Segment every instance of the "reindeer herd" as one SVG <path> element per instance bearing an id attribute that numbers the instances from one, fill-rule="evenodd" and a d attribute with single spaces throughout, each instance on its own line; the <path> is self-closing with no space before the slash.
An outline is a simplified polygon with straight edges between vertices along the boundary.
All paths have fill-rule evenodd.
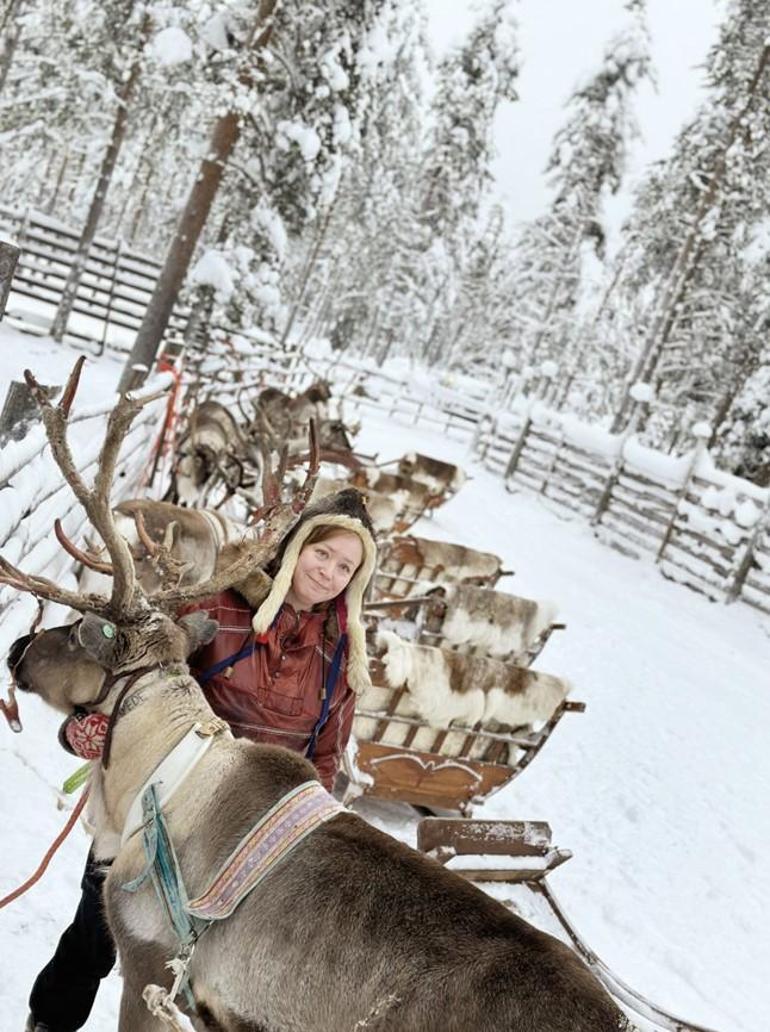
<path id="1" fill-rule="evenodd" d="M 93 485 L 79 475 L 67 441 L 68 419 L 80 374 L 77 366 L 56 408 L 31 374 L 26 376 L 40 407 L 55 461 L 86 513 L 95 537 L 85 549 L 58 533 L 63 545 L 89 569 L 77 592 L 0 559 L 0 583 L 73 608 L 79 617 L 66 626 L 33 632 L 15 643 L 7 660 L 17 686 L 67 714 L 77 706 L 109 716 L 109 749 L 90 777 L 96 857 L 113 861 L 104 890 L 108 920 L 119 949 L 123 983 L 120 1032 L 153 1032 L 180 1025 L 167 995 L 162 1007 L 152 992 L 169 991 L 179 944 L 172 926 L 151 888 L 127 891 L 146 866 L 140 835 L 127 834 L 126 822 L 142 790 L 174 744 L 193 731 L 208 740 L 205 754 L 163 806 L 166 827 L 190 896 L 202 894 L 222 860 L 279 798 L 315 777 L 312 765 L 296 753 L 235 738 L 215 717 L 187 666 L 187 656 L 216 633 L 216 624 L 200 612 L 177 619 L 179 607 L 233 585 L 247 594 L 279 539 L 317 489 L 319 462 L 330 449 L 337 461 L 341 447 L 311 433 L 309 447 L 282 420 L 288 406 L 268 394 L 246 435 L 236 434 L 213 404 L 193 418 L 179 451 L 173 502 L 131 501 L 112 509 L 110 494 L 121 443 L 146 398 L 122 397 L 110 417 Z M 357 814 L 345 809 L 315 830 L 224 920 L 211 922 L 184 960 L 189 995 L 176 1001 L 195 1029 L 234 1032 L 612 1032 L 633 1027 L 576 954 L 440 864 L 375 829 Z M 344 465 L 369 499 L 399 497 L 375 600 L 380 617 L 371 630 L 377 697 L 361 700 L 370 745 L 415 752 L 413 728 L 432 736 L 427 750 L 459 766 L 509 767 L 510 757 L 489 753 L 488 727 L 517 728 L 547 719 L 567 693 L 562 683 L 536 686 L 527 665 L 554 627 L 550 609 L 520 600 L 516 635 L 489 634 L 489 598 L 473 609 L 472 592 L 488 592 L 503 572 L 496 557 L 402 536 L 412 521 L 459 488 L 463 475 L 412 455 L 387 475 L 347 450 Z M 248 502 L 252 523 L 245 527 L 218 513 L 191 506 L 211 497 L 212 480 Z M 306 457 L 307 473 L 288 499 L 280 489 L 292 453 Z M 397 729 L 392 740 L 374 731 L 384 723 Z M 437 747 L 436 734 L 443 732 L 449 753 Z M 318 406 L 318 391 L 301 403 Z"/>

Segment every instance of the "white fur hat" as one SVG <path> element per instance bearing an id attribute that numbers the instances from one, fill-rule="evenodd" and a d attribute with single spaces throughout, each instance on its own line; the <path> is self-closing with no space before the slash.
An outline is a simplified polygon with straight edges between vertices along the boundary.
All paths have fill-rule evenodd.
<path id="1" fill-rule="evenodd" d="M 363 599 L 374 574 L 377 555 L 371 523 L 360 492 L 349 489 L 323 499 L 306 509 L 302 517 L 288 535 L 274 562 L 280 563 L 268 595 L 259 606 L 252 620 L 253 631 L 259 636 L 267 632 L 281 607 L 291 586 L 298 558 L 310 534 L 318 527 L 333 527 L 354 533 L 360 538 L 363 548 L 363 559 L 344 592 L 347 615 L 348 657 L 346 672 L 348 683 L 355 692 L 360 693 L 371 687 L 362 614 Z"/>

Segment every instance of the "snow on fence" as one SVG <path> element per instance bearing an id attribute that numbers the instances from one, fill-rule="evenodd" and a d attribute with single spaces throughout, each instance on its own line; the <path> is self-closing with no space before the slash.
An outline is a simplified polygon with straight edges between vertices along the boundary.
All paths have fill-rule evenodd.
<path id="1" fill-rule="evenodd" d="M 770 490 L 716 469 L 705 447 L 706 428 L 700 428 L 701 440 L 694 452 L 676 458 L 642 446 L 633 435 L 633 427 L 618 436 L 523 398 L 513 412 L 493 417 L 485 406 L 438 384 L 412 376 L 409 382 L 373 370 L 361 361 L 324 361 L 313 365 L 341 391 L 347 373 L 366 393 L 346 393 L 346 408 L 357 413 L 370 406 L 400 422 L 425 425 L 470 444 L 485 467 L 503 477 L 509 489 L 524 489 L 537 493 L 561 509 L 579 514 L 593 525 L 599 538 L 632 557 L 652 556 L 665 575 L 720 601 L 743 600 L 770 615 Z M 310 381 L 298 368 L 286 385 L 298 390 Z"/>
<path id="2" fill-rule="evenodd" d="M 770 490 L 716 469 L 702 439 L 693 453 L 675 458 L 644 447 L 631 434 L 613 435 L 536 404 L 523 407 L 518 413 L 482 420 L 474 443 L 482 464 L 503 477 L 509 489 L 523 488 L 541 495 L 557 506 L 579 514 L 594 524 L 598 537 L 631 556 L 651 555 L 666 576 L 688 585 L 715 600 L 730 601 L 739 598 L 770 614 Z"/>
<path id="3" fill-rule="evenodd" d="M 159 276 L 162 263 L 127 247 L 123 242 L 96 237 L 89 250 L 67 330 L 67 337 L 120 350 L 130 349 Z M 0 233 L 12 238 L 21 251 L 11 286 L 6 315 L 19 327 L 31 332 L 48 333 L 79 245 L 79 233 L 54 218 L 32 210 L 22 211 L 0 206 Z M 171 314 L 168 336 L 181 336 L 188 319 L 188 311 L 177 304 Z"/>
<path id="4" fill-rule="evenodd" d="M 359 415 L 368 408 L 383 412 L 395 421 L 411 425 L 423 424 L 460 441 L 471 441 L 484 410 L 482 403 L 427 377 L 420 379 L 416 374 L 407 381 L 378 371 L 362 360 L 336 358 L 332 359 L 313 358 L 311 373 L 297 361 L 284 377 L 286 390 L 298 391 L 308 386 L 314 378 L 320 376 L 330 381 L 335 395 L 344 398 L 346 413 Z"/>
<path id="5" fill-rule="evenodd" d="M 6 440 L 0 454 L 0 551 L 4 557 L 30 574 L 46 576 L 63 584 L 71 584 L 74 561 L 62 548 L 55 536 L 53 528 L 55 519 L 60 519 L 66 535 L 76 542 L 86 528 L 86 518 L 70 487 L 63 479 L 50 453 L 42 424 L 38 420 L 21 440 Z M 149 461 L 151 446 L 156 439 L 165 415 L 166 402 L 163 398 L 143 408 L 123 444 L 116 472 L 113 493 L 114 502 L 137 494 Z M 99 404 L 75 407 L 70 417 L 70 443 L 78 470 L 88 480 L 95 472 L 107 417 L 117 398 L 112 398 Z M 17 637 L 29 631 L 37 608 L 33 598 L 7 586 L 0 589 L 0 654 L 4 654 Z M 146 390 L 151 393 L 169 384 L 172 378 L 167 374 L 156 378 Z"/>

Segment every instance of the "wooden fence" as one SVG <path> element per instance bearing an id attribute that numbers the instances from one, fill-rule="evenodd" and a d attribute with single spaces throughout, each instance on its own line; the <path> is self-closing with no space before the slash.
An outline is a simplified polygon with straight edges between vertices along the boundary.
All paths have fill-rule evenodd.
<path id="1" fill-rule="evenodd" d="M 67 332 L 69 338 L 126 351 L 130 350 L 160 273 L 161 263 L 127 247 L 121 242 L 98 237 L 92 243 L 77 291 Z M 21 252 L 12 282 L 7 308 L 7 317 L 21 328 L 34 333 L 48 333 L 61 297 L 79 243 L 79 233 L 56 220 L 35 211 L 20 211 L 0 206 L 0 231 L 13 238 Z M 169 339 L 179 338 L 187 324 L 188 310 L 178 304 L 173 310 L 167 333 Z"/>
<path id="2" fill-rule="evenodd" d="M 703 444 L 688 456 L 675 459 L 641 446 L 633 436 L 615 437 L 541 408 L 481 423 L 474 444 L 484 466 L 502 476 L 510 490 L 523 488 L 543 497 L 560 509 L 576 513 L 594 524 L 598 537 L 619 550 L 635 557 L 652 556 L 666 576 L 688 585 L 715 600 L 728 601 L 740 598 L 770 615 L 770 491 L 715 469 Z"/>
<path id="3" fill-rule="evenodd" d="M 6 440 L 0 455 L 0 551 L 5 558 L 32 574 L 42 574 L 65 584 L 75 561 L 63 551 L 53 532 L 54 519 L 60 518 L 66 535 L 76 541 L 85 528 L 86 519 L 70 488 L 62 479 L 50 454 L 42 425 L 37 421 L 23 438 Z M 115 502 L 140 492 L 152 445 L 158 434 L 165 414 L 166 399 L 160 399 L 143 409 L 123 444 L 115 478 L 113 497 Z M 107 417 L 115 398 L 102 403 L 75 408 L 70 418 L 70 441 L 78 470 L 89 480 L 95 470 Z M 9 587 L 0 588 L 0 654 L 4 654 L 16 637 L 28 631 L 37 607 L 34 599 Z M 167 384 L 171 378 L 166 375 L 154 379 L 147 390 L 152 392 Z"/>

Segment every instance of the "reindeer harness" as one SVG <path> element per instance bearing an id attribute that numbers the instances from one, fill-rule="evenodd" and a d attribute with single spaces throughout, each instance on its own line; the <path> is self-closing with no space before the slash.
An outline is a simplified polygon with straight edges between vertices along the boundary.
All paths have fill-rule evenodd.
<path id="1" fill-rule="evenodd" d="M 137 794 L 129 808 L 121 837 L 121 846 L 142 829 L 146 864 L 139 876 L 121 887 L 126 891 L 137 892 L 149 878 L 179 941 L 177 956 L 168 965 L 176 976 L 170 992 L 154 986 L 146 986 L 145 997 L 154 1014 L 173 1024 L 173 1000 L 183 991 L 193 1010 L 195 1005 L 189 983 L 188 969 L 197 942 L 213 921 L 228 918 L 257 885 L 305 838 L 329 819 L 347 810 L 315 781 L 304 782 L 287 793 L 262 816 L 241 840 L 217 872 L 206 890 L 196 899 L 190 900 L 162 808 L 168 803 L 219 736 L 232 737 L 227 722 L 213 715 L 205 724 L 195 723 L 157 766 Z M 147 671 L 137 671 L 120 693 L 119 702 Z"/>

